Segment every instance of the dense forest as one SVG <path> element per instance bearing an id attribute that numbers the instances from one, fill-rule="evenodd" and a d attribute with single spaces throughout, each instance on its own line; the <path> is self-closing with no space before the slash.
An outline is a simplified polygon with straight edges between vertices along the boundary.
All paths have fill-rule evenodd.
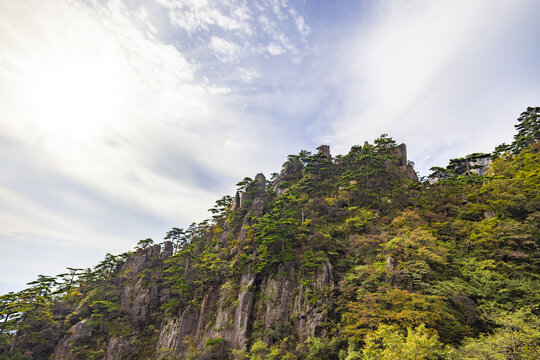
<path id="1" fill-rule="evenodd" d="M 360 146 L 353 146 L 348 154 L 333 157 L 327 146 L 321 146 L 315 154 L 305 151 L 289 156 L 281 171 L 267 180 L 262 174 L 239 181 L 236 196 L 226 196 L 216 202 L 210 219 L 184 228 L 172 228 L 158 245 L 151 239 L 141 240 L 132 252 L 108 256 L 92 269 L 69 268 L 58 276 L 40 276 L 25 290 L 0 296 L 0 359 L 370 359 L 540 359 L 540 108 L 530 107 L 518 119 L 513 143 L 500 145 L 490 154 L 474 154 L 450 161 L 448 167 L 435 167 L 430 177 L 418 179 L 404 147 L 386 135 Z"/>

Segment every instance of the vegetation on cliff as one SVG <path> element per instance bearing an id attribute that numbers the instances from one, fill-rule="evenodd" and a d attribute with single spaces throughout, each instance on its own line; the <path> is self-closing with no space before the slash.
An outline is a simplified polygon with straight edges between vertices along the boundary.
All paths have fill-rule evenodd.
<path id="1" fill-rule="evenodd" d="M 348 154 L 332 158 L 326 146 L 314 154 L 305 151 L 289 156 L 282 171 L 267 182 L 262 174 L 240 181 L 236 197 L 224 196 L 211 210 L 213 219 L 167 232 L 163 245 L 154 245 L 151 239 L 141 240 L 135 250 L 118 256 L 109 255 L 93 269 L 74 269 L 55 277 L 41 276 L 25 290 L 0 296 L 0 359 L 379 359 L 538 359 L 540 355 L 540 133 L 540 108 L 529 108 L 519 117 L 514 144 L 499 146 L 491 156 L 493 162 L 484 176 L 470 170 L 469 161 L 488 156 L 480 153 L 468 158 L 464 169 L 462 159 L 454 159 L 447 168 L 435 168 L 431 183 L 418 181 L 403 147 L 384 134 L 371 145 L 353 146 Z"/>

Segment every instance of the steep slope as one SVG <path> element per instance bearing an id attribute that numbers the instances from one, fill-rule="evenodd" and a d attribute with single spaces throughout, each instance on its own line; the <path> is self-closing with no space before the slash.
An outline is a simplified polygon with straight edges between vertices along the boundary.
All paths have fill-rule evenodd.
<path id="1" fill-rule="evenodd" d="M 165 243 L 153 245 L 150 239 L 142 240 L 135 251 L 117 256 L 110 255 L 92 270 L 73 269 L 58 278 L 41 277 L 26 291 L 2 296 L 1 358 L 66 359 L 424 359 L 477 358 L 494 354 L 503 358 L 535 359 L 539 347 L 540 260 L 538 249 L 540 238 L 540 145 L 535 134 L 524 145 L 496 155 L 484 176 L 471 171 L 454 171 L 459 161 L 452 161 L 444 175 L 431 182 L 420 182 L 406 156 L 406 147 L 383 135 L 371 145 L 354 146 L 347 155 L 332 157 L 328 146 L 321 146 L 315 155 L 305 151 L 289 157 L 281 172 L 268 181 L 263 174 L 242 180 L 234 197 L 226 196 L 216 202 L 211 220 L 168 232 Z"/>

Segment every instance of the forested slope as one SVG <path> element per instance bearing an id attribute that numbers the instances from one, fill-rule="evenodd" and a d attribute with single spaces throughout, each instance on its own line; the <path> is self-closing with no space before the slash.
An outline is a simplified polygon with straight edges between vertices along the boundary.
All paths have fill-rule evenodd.
<path id="1" fill-rule="evenodd" d="M 384 134 L 372 143 L 352 147 L 348 154 L 332 157 L 327 146 L 321 146 L 315 155 L 305 151 L 290 156 L 280 172 L 267 181 L 263 174 L 238 182 L 238 194 L 221 198 L 211 210 L 213 218 L 185 229 L 173 228 L 159 245 L 149 239 L 141 240 L 135 250 L 118 256 L 109 255 L 93 269 L 74 269 L 55 277 L 41 276 L 22 292 L 5 294 L 0 299 L 0 359 L 444 359 L 539 359 L 540 351 L 540 108 L 529 108 L 519 117 L 514 143 L 500 146 L 490 155 L 478 154 L 450 161 L 448 168 L 434 168 L 431 180 L 418 180 L 410 162 L 406 159 L 406 148 Z"/>

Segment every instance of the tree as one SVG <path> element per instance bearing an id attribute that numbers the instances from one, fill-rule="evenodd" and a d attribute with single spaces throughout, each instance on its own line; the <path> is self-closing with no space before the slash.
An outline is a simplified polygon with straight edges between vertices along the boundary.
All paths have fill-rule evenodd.
<path id="1" fill-rule="evenodd" d="M 397 289 L 388 289 L 383 292 L 358 288 L 356 301 L 348 301 L 346 310 L 342 316 L 342 320 L 345 326 L 343 332 L 348 335 L 351 340 L 362 341 L 367 333 L 376 329 L 378 325 L 386 324 L 399 326 L 403 329 L 424 324 L 437 330 L 445 342 L 454 341 L 462 336 L 463 328 L 449 308 L 447 301 L 444 297 L 411 292 Z M 378 288 L 384 289 L 383 285 Z"/>
<path id="2" fill-rule="evenodd" d="M 512 145 L 509 145 L 505 143 L 503 143 L 495 147 L 494 151 L 493 151 L 491 156 L 492 160 L 498 158 L 500 155 L 509 151 L 512 149 Z"/>
<path id="3" fill-rule="evenodd" d="M 48 298 L 53 291 L 55 286 L 59 285 L 58 284 L 56 277 L 47 276 L 43 275 L 38 275 L 38 279 L 34 281 L 28 283 L 27 285 L 33 285 L 31 288 L 36 290 L 39 296 L 43 297 Z"/>
<path id="4" fill-rule="evenodd" d="M 254 181 L 253 179 L 249 177 L 246 177 L 241 181 L 236 184 L 237 188 L 238 186 L 237 191 L 240 192 L 244 192 L 248 189 L 250 185 L 254 183 Z"/>
<path id="5" fill-rule="evenodd" d="M 12 316 L 17 314 L 19 310 L 16 306 L 17 298 L 17 294 L 12 292 L 8 292 L 10 293 L 0 296 L 0 334 L 1 336 L 9 325 L 8 321 L 10 320 Z"/>
<path id="6" fill-rule="evenodd" d="M 212 218 L 214 222 L 215 223 L 216 223 L 223 219 L 226 211 L 229 207 L 230 206 L 232 201 L 232 197 L 228 195 L 224 195 L 221 199 L 217 200 L 213 208 L 209 209 L 208 211 L 209 211 L 213 214 Z"/>
<path id="7" fill-rule="evenodd" d="M 526 111 L 522 113 L 518 119 L 518 124 L 514 127 L 519 131 L 514 137 L 514 141 L 512 145 L 514 153 L 519 153 L 523 149 L 534 142 L 540 140 L 540 107 L 528 107 Z"/>
<path id="8" fill-rule="evenodd" d="M 91 276 L 91 280 L 106 280 L 113 272 L 123 259 L 119 256 L 115 256 L 109 253 L 107 253 L 103 261 L 97 264 L 94 268 L 93 274 Z M 138 241 L 141 243 L 141 241 L 146 241 L 150 240 L 150 244 L 154 242 L 150 239 Z"/>
<path id="9" fill-rule="evenodd" d="M 436 333 L 432 330 L 426 328 L 423 323 L 415 328 L 408 328 L 406 337 L 396 326 L 382 325 L 375 331 L 369 334 L 365 341 L 365 345 L 362 351 L 362 359 L 367 360 L 392 360 L 396 359 L 409 360 L 434 360 L 453 359 L 454 351 L 440 342 Z"/>
<path id="10" fill-rule="evenodd" d="M 169 230 L 164 238 L 165 240 L 169 240 L 172 242 L 176 252 L 183 248 L 185 245 L 189 243 L 189 239 L 187 234 L 185 230 L 181 228 L 173 227 L 170 231 Z"/>
<path id="11" fill-rule="evenodd" d="M 141 239 L 137 244 L 137 247 L 141 249 L 146 249 L 155 243 L 154 242 L 151 238 Z"/>
<path id="12" fill-rule="evenodd" d="M 33 332 L 32 328 L 36 325 L 40 328 L 45 328 L 53 323 L 51 310 L 52 302 L 49 295 L 52 293 L 52 287 L 55 282 L 53 278 L 46 276 L 40 275 L 37 281 L 29 283 L 34 286 L 3 298 L 1 304 L 2 309 L 1 312 L 3 321 L 2 328 L 2 332 L 7 331 L 10 341 L 8 355 L 12 355 L 20 337 L 24 338 Z M 31 345 L 42 340 L 30 336 L 27 340 Z"/>
<path id="13" fill-rule="evenodd" d="M 67 267 L 68 272 L 60 274 L 56 277 L 61 281 L 58 284 L 58 288 L 56 292 L 60 294 L 65 293 L 69 293 L 74 286 L 78 284 L 79 278 L 82 274 L 83 270 L 82 268 L 75 268 Z"/>
<path id="14" fill-rule="evenodd" d="M 396 143 L 394 139 L 388 136 L 388 134 L 381 134 L 380 137 L 374 140 L 375 146 L 378 149 L 388 149 L 396 147 Z"/>
<path id="15" fill-rule="evenodd" d="M 503 315 L 499 314 L 490 316 L 491 320 L 498 326 L 491 335 L 483 335 L 476 339 L 468 339 L 465 344 L 461 349 L 461 355 L 463 359 L 491 359 L 498 360 L 500 359 L 531 360 L 540 358 L 540 319 L 530 312 L 524 310 L 520 310 L 516 312 Z"/>

